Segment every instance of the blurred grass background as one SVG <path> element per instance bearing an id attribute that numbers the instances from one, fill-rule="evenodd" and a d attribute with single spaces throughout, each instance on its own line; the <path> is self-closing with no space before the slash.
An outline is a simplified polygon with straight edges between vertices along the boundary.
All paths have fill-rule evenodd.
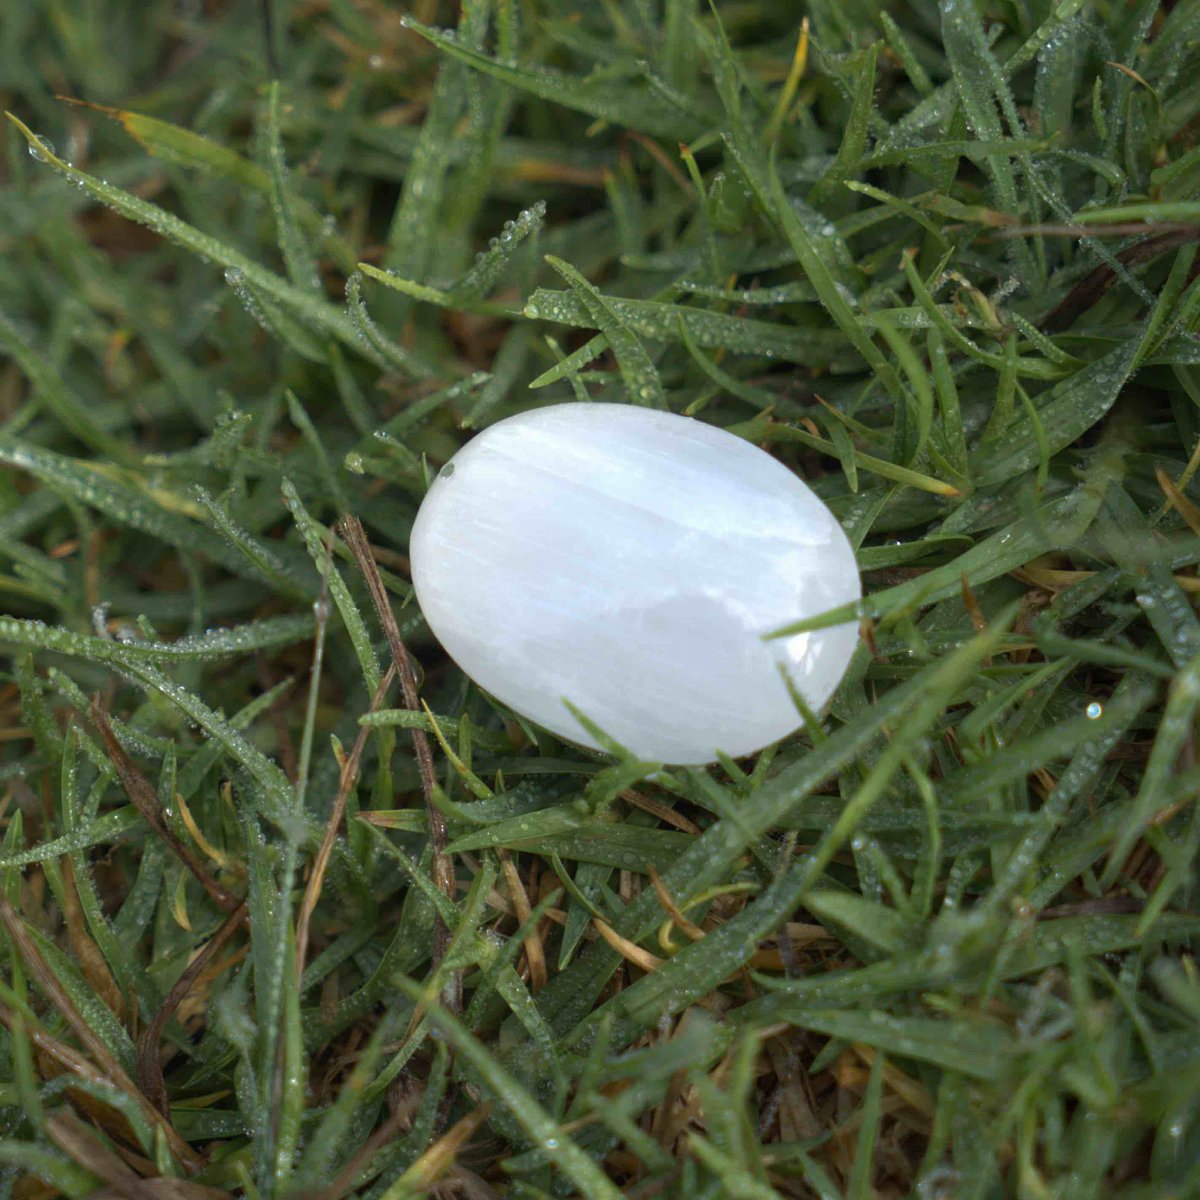
<path id="1" fill-rule="evenodd" d="M 1200 980 L 1195 967 L 1200 591 L 1200 281 L 1200 2 L 763 0 L 296 0 L 0 1 L 0 375 L 0 1192 L 15 1197 L 545 1198 L 1180 1198 L 1200 1194 Z M 446 661 L 409 600 L 406 535 L 430 476 L 472 431 L 528 406 L 591 398 L 668 407 L 740 432 L 803 473 L 843 521 L 865 571 L 864 642 L 828 714 L 754 760 L 668 772 L 560 744 L 483 696 Z"/>

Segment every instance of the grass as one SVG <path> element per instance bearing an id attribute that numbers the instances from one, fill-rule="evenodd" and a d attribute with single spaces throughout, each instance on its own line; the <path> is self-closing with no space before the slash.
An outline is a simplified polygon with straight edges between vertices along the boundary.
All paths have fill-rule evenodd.
<path id="1" fill-rule="evenodd" d="M 258 4 L 0 0 L 0 100 L 6 109 L 0 184 L 0 1194 L 16 1197 L 261 1198 L 547 1197 L 1144 1200 L 1200 1194 L 1200 1007 L 1196 726 L 1200 694 L 1200 348 L 1200 0 L 927 1 L 478 0 L 275 4 L 269 55 Z M 411 602 L 405 539 L 429 478 L 471 431 L 531 405 L 593 398 L 662 406 L 726 427 L 766 447 L 813 482 L 858 547 L 867 592 L 863 643 L 828 715 L 751 761 L 660 772 L 562 745 L 484 697 L 445 660 Z"/>

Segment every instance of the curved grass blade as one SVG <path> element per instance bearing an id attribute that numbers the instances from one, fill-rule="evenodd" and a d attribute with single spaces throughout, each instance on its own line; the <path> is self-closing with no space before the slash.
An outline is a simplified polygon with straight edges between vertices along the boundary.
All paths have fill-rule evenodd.
<path id="1" fill-rule="evenodd" d="M 633 403 L 661 409 L 667 406 L 657 370 L 638 338 L 607 299 L 571 265 L 553 256 L 547 256 L 546 261 L 569 283 L 589 322 L 604 333 L 616 359 L 629 396 Z"/>
<path id="2" fill-rule="evenodd" d="M 325 300 L 314 296 L 263 267 L 240 252 L 157 206 L 79 170 L 56 155 L 13 114 L 5 114 L 25 138 L 36 157 L 105 205 L 197 255 L 204 261 L 214 263 L 228 270 L 241 271 L 248 285 L 280 304 L 310 328 L 331 335 L 356 352 L 372 360 L 385 370 L 390 365 L 359 337 L 355 324 L 347 313 Z"/>
<path id="3" fill-rule="evenodd" d="M 122 644 L 43 625 L 39 622 L 0 616 L 0 641 L 29 649 L 48 651 L 99 664 L 117 670 L 161 695 L 192 720 L 251 775 L 277 805 L 286 806 L 294 790 L 283 771 L 238 733 L 222 718 L 191 692 L 170 680 Z"/>
<path id="4" fill-rule="evenodd" d="M 456 37 L 429 27 L 410 17 L 401 19 L 405 28 L 413 30 L 453 58 L 506 84 L 544 100 L 585 113 L 612 124 L 637 130 L 647 135 L 681 141 L 695 140 L 704 128 L 694 115 L 665 101 L 661 93 L 623 81 L 574 77 L 545 66 L 535 70 L 498 61 L 461 43 Z"/>

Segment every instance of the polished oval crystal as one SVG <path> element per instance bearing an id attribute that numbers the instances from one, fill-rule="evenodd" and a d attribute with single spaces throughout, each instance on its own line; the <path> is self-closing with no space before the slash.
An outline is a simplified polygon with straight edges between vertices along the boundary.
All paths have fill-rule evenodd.
<path id="1" fill-rule="evenodd" d="M 763 635 L 861 597 L 854 551 L 833 515 L 809 487 L 769 454 L 733 434 L 684 416 L 617 404 L 581 403 L 542 407 L 501 421 L 469 441 L 439 473 L 420 508 L 411 536 L 412 577 L 422 613 L 445 650 L 477 684 L 513 710 L 568 740 L 599 748 L 565 702 L 572 704 L 608 736 L 646 761 L 693 765 L 756 751 L 793 731 L 802 721 L 784 674 L 814 711 L 825 705 L 844 673 L 859 636 L 854 622 L 768 641 Z"/>

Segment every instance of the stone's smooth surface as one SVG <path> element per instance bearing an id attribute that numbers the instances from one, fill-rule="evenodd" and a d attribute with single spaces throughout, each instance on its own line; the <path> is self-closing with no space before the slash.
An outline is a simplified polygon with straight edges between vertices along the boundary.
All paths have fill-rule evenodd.
<path id="1" fill-rule="evenodd" d="M 506 419 L 476 436 L 442 470 L 421 506 L 411 536 L 412 577 L 422 612 L 447 652 L 481 687 L 524 716 L 573 742 L 596 746 L 562 701 L 567 698 L 605 732 L 646 760 L 682 765 L 714 761 L 718 749 L 735 757 L 758 750 L 801 724 L 779 668 L 785 667 L 810 706 L 819 710 L 839 683 L 858 639 L 855 623 L 767 643 L 761 634 L 861 597 L 853 549 L 832 514 L 805 484 L 771 456 L 740 438 L 690 418 L 624 405 L 578 403 L 547 407 Z"/>

